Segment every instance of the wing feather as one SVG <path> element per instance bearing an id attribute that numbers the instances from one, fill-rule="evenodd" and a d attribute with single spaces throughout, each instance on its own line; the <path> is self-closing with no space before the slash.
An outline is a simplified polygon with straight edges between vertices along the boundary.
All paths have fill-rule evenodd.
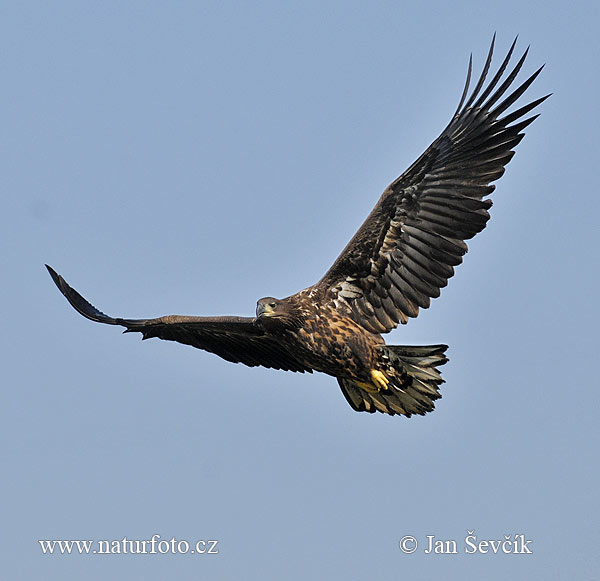
<path id="1" fill-rule="evenodd" d="M 215 354 L 230 362 L 241 363 L 252 367 L 257 366 L 301 372 L 313 372 L 310 368 L 299 361 L 274 339 L 270 337 L 256 324 L 254 318 L 226 316 L 220 317 L 201 317 L 172 315 L 151 319 L 134 319 L 114 318 L 105 314 L 89 303 L 58 274 L 51 267 L 45 265 L 56 285 L 72 306 L 83 316 L 95 322 L 126 327 L 125 332 L 138 332 L 142 334 L 142 339 L 157 338 L 186 344 Z"/>
<path id="2" fill-rule="evenodd" d="M 492 202 L 486 198 L 496 187 L 491 183 L 501 177 L 524 135 L 523 131 L 538 115 L 523 118 L 544 101 L 549 95 L 537 99 L 501 117 L 527 90 L 541 72 L 542 66 L 515 88 L 509 91 L 522 68 L 528 53 L 526 49 L 513 68 L 505 75 L 516 45 L 516 38 L 496 73 L 486 87 L 485 82 L 491 64 L 495 40 L 495 34 L 482 72 L 472 92 L 468 94 L 472 65 L 470 58 L 467 79 L 458 108 L 449 125 L 417 161 L 385 190 L 372 212 L 329 270 L 314 287 L 325 298 L 372 332 L 386 332 L 418 315 L 419 308 L 428 308 L 431 298 L 437 298 L 467 251 L 466 242 L 486 227 Z M 374 397 L 372 406 L 379 406 Z"/>

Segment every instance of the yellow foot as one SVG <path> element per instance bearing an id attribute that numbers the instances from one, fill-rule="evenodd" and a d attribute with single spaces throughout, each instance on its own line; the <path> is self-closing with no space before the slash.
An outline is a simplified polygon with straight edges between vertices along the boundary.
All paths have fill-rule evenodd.
<path id="1" fill-rule="evenodd" d="M 368 383 L 363 382 L 355 381 L 356 385 L 365 390 L 369 392 L 376 393 L 382 390 L 386 390 L 389 384 L 389 380 L 384 373 L 378 370 L 373 369 L 370 371 L 372 382 Z"/>
<path id="2" fill-rule="evenodd" d="M 377 391 L 382 390 L 386 390 L 389 384 L 389 380 L 384 373 L 378 370 L 371 370 L 371 375 L 373 383 L 377 387 Z"/>

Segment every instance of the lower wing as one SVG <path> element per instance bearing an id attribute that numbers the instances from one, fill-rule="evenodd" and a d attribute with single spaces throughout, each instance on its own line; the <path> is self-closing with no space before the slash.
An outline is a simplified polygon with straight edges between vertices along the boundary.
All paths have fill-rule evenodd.
<path id="1" fill-rule="evenodd" d="M 183 343 L 215 354 L 230 362 L 241 363 L 252 367 L 257 366 L 299 372 L 313 372 L 310 368 L 300 362 L 274 339 L 255 324 L 255 318 L 227 316 L 217 317 L 205 317 L 170 315 L 152 319 L 127 319 L 110 317 L 93 306 L 68 284 L 62 276 L 46 265 L 53 280 L 59 289 L 76 311 L 92 321 L 125 327 L 125 332 L 140 332 L 143 339 L 156 338 Z"/>

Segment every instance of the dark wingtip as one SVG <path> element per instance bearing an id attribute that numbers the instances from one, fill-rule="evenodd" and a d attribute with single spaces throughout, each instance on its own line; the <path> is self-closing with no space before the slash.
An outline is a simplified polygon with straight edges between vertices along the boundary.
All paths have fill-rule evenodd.
<path id="1" fill-rule="evenodd" d="M 46 267 L 55 284 L 74 309 L 83 316 L 93 321 L 98 322 L 116 325 L 121 323 L 113 318 L 108 316 L 97 309 L 92 305 L 67 283 L 64 278 L 55 271 L 46 263 Z"/>
<path id="2" fill-rule="evenodd" d="M 54 282 L 63 295 L 71 302 L 69 297 L 70 291 L 75 292 L 66 282 L 63 277 L 56 272 L 53 268 L 46 264 L 45 265 L 48 271 Z"/>
<path id="3" fill-rule="evenodd" d="M 453 116 L 454 117 L 459 114 L 467 96 L 471 78 L 472 70 L 472 53 L 470 53 L 467 75 L 463 91 L 459 103 L 455 112 Z"/>
<path id="4" fill-rule="evenodd" d="M 59 280 L 60 280 L 59 276 L 54 269 L 47 264 L 44 265 L 47 269 L 54 282 L 60 290 L 60 285 Z"/>

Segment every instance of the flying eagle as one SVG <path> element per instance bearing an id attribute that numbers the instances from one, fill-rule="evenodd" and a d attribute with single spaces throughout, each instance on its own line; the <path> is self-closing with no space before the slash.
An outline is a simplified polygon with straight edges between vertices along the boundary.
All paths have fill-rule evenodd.
<path id="1" fill-rule="evenodd" d="M 505 75 L 517 39 L 490 82 L 483 86 L 492 60 L 494 37 L 480 78 L 469 96 L 472 61 L 470 57 L 466 82 L 458 107 L 448 126 L 417 161 L 385 190 L 370 215 L 319 282 L 284 299 L 268 297 L 258 300 L 255 317 L 204 317 L 171 315 L 152 319 L 113 318 L 96 309 L 51 268 L 46 266 L 60 291 L 80 314 L 93 321 L 125 327 L 125 332 L 141 332 L 143 340 L 154 337 L 186 344 L 215 354 L 230 362 L 298 372 L 318 371 L 336 377 L 343 394 L 354 410 L 411 416 L 433 411 L 442 380 L 438 367 L 446 363 L 446 345 L 418 346 L 386 345 L 382 336 L 430 305 L 430 299 L 438 296 L 467 251 L 466 241 L 485 228 L 492 203 L 488 198 L 496 186 L 490 184 L 501 177 L 528 125 L 539 115 L 526 116 L 550 95 L 546 95 L 505 115 L 541 72 L 543 66 L 516 88 L 511 87 L 527 56 L 528 48 L 511 71 Z"/>

